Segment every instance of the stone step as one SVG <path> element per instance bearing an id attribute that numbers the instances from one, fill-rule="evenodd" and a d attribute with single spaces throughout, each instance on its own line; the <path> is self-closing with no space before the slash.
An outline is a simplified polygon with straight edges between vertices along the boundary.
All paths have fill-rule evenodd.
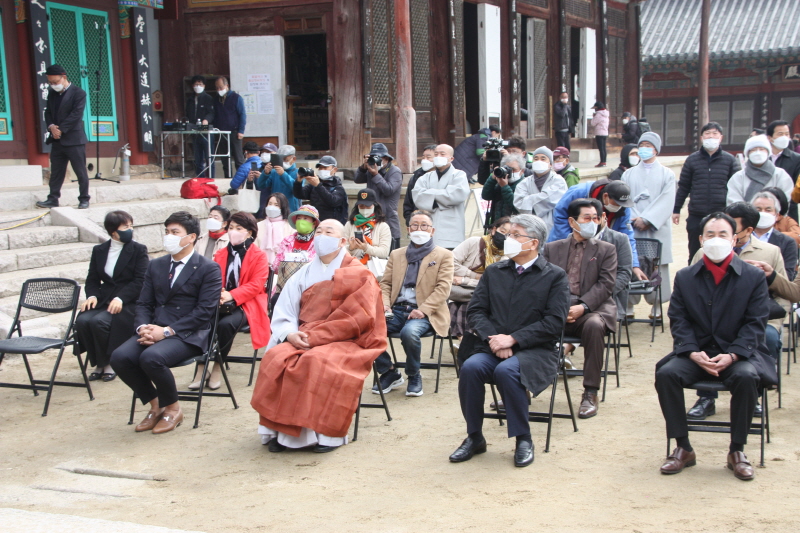
<path id="1" fill-rule="evenodd" d="M 51 225 L 51 218 L 49 211 L 41 209 L 19 210 L 13 210 L 4 211 L 0 207 L 0 231 L 4 228 L 10 228 L 19 224 L 23 224 L 18 228 L 30 228 L 47 226 Z M 3 207 L 18 207 L 16 206 L 2 203 Z M 5 231 L 11 231 L 10 229 Z"/>
<path id="2" fill-rule="evenodd" d="M 29 248 L 25 249 L 0 251 L 0 272 L 9 272 L 35 269 L 88 261 L 91 256 L 91 251 L 94 244 L 88 243 L 71 243 Z"/>
<path id="3" fill-rule="evenodd" d="M 40 278 L 61 278 L 72 279 L 81 284 L 84 284 L 89 265 L 90 254 L 85 261 L 73 263 L 0 273 L 0 298 L 12 296 L 17 300 L 23 283 L 23 282 L 29 279 Z"/>
<path id="4" fill-rule="evenodd" d="M 41 227 L 23 228 L 0 232 L 0 250 L 13 250 L 26 249 L 37 247 L 62 244 L 75 243 L 79 242 L 79 231 L 77 227 L 55 226 L 43 226 Z"/>
<path id="5" fill-rule="evenodd" d="M 22 320 L 21 329 L 24 336 L 36 336 L 48 338 L 61 338 L 65 333 L 71 317 L 71 312 L 65 312 L 66 313 L 49 314 Z M 0 316 L 0 334 L 2 338 L 6 338 L 13 321 L 13 314 L 8 317 Z M 71 352 L 72 348 L 68 346 L 67 350 Z"/>

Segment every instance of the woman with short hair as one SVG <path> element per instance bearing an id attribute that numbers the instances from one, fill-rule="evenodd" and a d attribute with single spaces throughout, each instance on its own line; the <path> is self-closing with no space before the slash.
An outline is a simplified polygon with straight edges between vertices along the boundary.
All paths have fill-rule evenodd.
<path id="1" fill-rule="evenodd" d="M 373 190 L 366 188 L 358 192 L 356 204 L 350 214 L 344 227 L 345 237 L 348 242 L 348 251 L 350 255 L 361 260 L 362 264 L 366 265 L 370 258 L 388 259 L 392 243 L 391 231 Z"/>
<path id="2" fill-rule="evenodd" d="M 231 211 L 220 205 L 212 207 L 209 212 L 209 216 L 206 222 L 206 226 L 207 232 L 198 237 L 195 247 L 195 251 L 207 258 L 212 259 L 217 252 L 228 245 L 227 226 L 231 216 Z"/>

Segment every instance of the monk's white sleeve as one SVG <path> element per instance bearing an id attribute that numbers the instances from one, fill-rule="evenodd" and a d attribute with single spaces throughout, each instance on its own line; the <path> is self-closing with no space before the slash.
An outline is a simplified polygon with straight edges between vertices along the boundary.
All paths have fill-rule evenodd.
<path id="1" fill-rule="evenodd" d="M 282 290 L 273 310 L 273 316 L 271 322 L 271 328 L 272 332 L 269 344 L 268 349 L 284 341 L 289 334 L 299 330 L 299 323 L 300 301 L 302 293 L 300 282 L 303 277 L 299 271 L 289 279 Z"/>

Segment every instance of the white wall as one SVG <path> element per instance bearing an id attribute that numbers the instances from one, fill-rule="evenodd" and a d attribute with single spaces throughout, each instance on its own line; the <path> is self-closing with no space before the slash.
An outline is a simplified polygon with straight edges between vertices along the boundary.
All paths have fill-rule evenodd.
<path id="1" fill-rule="evenodd" d="M 499 124 L 502 111 L 501 82 L 501 27 L 500 8 L 487 4 L 478 4 L 478 40 L 480 123 L 472 126 L 475 130 L 489 126 L 489 117 L 496 117 Z"/>
<path id="2" fill-rule="evenodd" d="M 596 87 L 597 70 L 596 33 L 594 29 L 588 28 L 580 28 L 581 53 L 580 58 L 579 89 L 578 97 L 580 104 L 581 115 L 578 124 L 578 137 L 588 137 L 588 129 L 587 120 L 590 120 L 592 116 L 592 107 L 597 99 L 597 85 Z"/>

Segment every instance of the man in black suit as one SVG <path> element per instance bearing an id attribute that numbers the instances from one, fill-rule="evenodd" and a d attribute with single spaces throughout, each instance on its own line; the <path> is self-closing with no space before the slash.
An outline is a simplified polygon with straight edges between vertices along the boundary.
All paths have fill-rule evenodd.
<path id="1" fill-rule="evenodd" d="M 775 227 L 776 221 L 781 209 L 780 200 L 773 194 L 774 190 L 762 190 L 753 197 L 751 204 L 759 213 L 759 220 L 752 236 L 763 242 L 767 242 L 780 248 L 783 259 L 787 278 L 792 282 L 796 275 L 798 252 L 797 244 L 793 238 L 778 231 Z"/>
<path id="2" fill-rule="evenodd" d="M 211 95 L 206 92 L 205 79 L 202 75 L 195 75 L 192 79 L 192 84 L 194 95 L 187 99 L 185 113 L 188 120 L 192 125 L 209 125 L 214 123 L 214 103 Z M 209 152 L 208 135 L 198 133 L 192 136 L 192 140 L 194 148 L 194 160 L 196 176 L 209 177 Z M 210 177 L 214 178 L 214 169 L 212 165 Z"/>
<path id="3" fill-rule="evenodd" d="M 86 167 L 86 158 L 85 147 L 87 139 L 84 129 L 83 117 L 86 101 L 86 93 L 78 86 L 69 82 L 65 68 L 55 64 L 45 69 L 50 87 L 45 115 L 48 131 L 47 144 L 51 144 L 50 165 L 50 192 L 46 201 L 37 201 L 36 206 L 42 208 L 58 207 L 61 189 L 66 174 L 67 164 L 70 163 L 79 181 L 79 209 L 89 208 L 89 179 Z"/>
<path id="4" fill-rule="evenodd" d="M 791 179 L 795 186 L 791 194 L 791 202 L 788 215 L 798 221 L 798 215 L 797 204 L 800 203 L 800 185 L 797 183 L 800 178 L 800 155 L 794 151 L 791 139 L 791 133 L 789 123 L 783 120 L 775 120 L 770 123 L 766 130 L 766 134 L 770 142 L 772 148 L 771 159 L 775 166 L 784 169 Z"/>
<path id="5" fill-rule="evenodd" d="M 769 311 L 769 296 L 765 276 L 761 271 L 740 259 L 732 250 L 736 239 L 736 222 L 725 213 L 713 213 L 701 221 L 704 259 L 676 273 L 668 314 L 673 341 L 673 351 L 656 364 L 656 387 L 669 438 L 676 438 L 677 446 L 661 467 L 662 474 L 675 474 L 696 463 L 696 456 L 689 442 L 687 418 L 685 412 L 684 387 L 700 381 L 720 381 L 731 390 L 731 440 L 727 462 L 736 477 L 743 480 L 752 480 L 755 472 L 743 452 L 761 386 L 770 386 L 778 383 L 774 361 L 766 354 L 765 333 Z"/>
<path id="6" fill-rule="evenodd" d="M 143 404 L 150 403 L 150 410 L 145 418 L 136 428 L 137 432 L 152 430 L 155 434 L 169 432 L 182 422 L 183 416 L 178 400 L 177 387 L 170 368 L 184 360 L 203 353 L 208 348 L 210 330 L 220 298 L 222 281 L 219 265 L 194 251 L 194 244 L 200 231 L 199 220 L 189 213 L 183 211 L 172 214 L 165 222 L 164 248 L 170 254 L 153 260 L 148 267 L 135 314 L 136 334 L 114 351 L 110 363 L 119 376 L 136 394 Z"/>

